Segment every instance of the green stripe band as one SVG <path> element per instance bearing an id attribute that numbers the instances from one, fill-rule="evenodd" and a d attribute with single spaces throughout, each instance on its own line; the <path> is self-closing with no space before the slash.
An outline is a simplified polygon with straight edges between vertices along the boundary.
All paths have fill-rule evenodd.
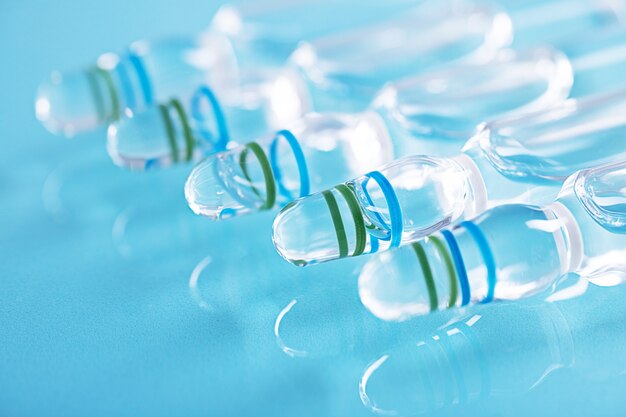
<path id="1" fill-rule="evenodd" d="M 172 151 L 172 158 L 174 162 L 178 162 L 179 158 L 179 154 L 178 143 L 176 139 L 176 133 L 171 114 L 171 109 L 174 109 L 180 121 L 183 130 L 183 134 L 186 146 L 186 160 L 191 161 L 193 157 L 193 151 L 195 147 L 195 142 L 191 128 L 185 111 L 179 99 L 173 98 L 166 104 L 160 104 L 159 106 L 162 118 L 165 125 L 169 143 Z"/>
<path id="2" fill-rule="evenodd" d="M 246 146 L 242 151 L 239 156 L 239 164 L 242 170 L 244 176 L 248 182 L 253 192 L 257 197 L 262 198 L 261 194 L 257 188 L 254 185 L 250 176 L 248 172 L 247 165 L 247 161 L 248 149 Z"/>
<path id="3" fill-rule="evenodd" d="M 179 156 L 178 146 L 176 140 L 174 127 L 171 118 L 168 105 L 160 104 L 159 103 L 159 107 L 163 121 L 165 125 L 166 130 L 169 142 L 172 152 L 172 159 L 174 162 L 178 162 Z"/>
<path id="4" fill-rule="evenodd" d="M 108 91 L 110 96 L 111 104 L 111 113 L 109 117 L 109 121 L 114 121 L 118 119 L 120 115 L 120 105 L 116 87 L 110 72 L 101 68 L 97 67 L 95 72 L 100 75 L 104 80 Z"/>
<path id="5" fill-rule="evenodd" d="M 101 90 L 96 75 L 96 68 L 86 71 L 86 74 L 91 92 L 93 96 L 98 116 L 98 121 L 101 122 L 105 119 L 105 107 Z"/>
<path id="6" fill-rule="evenodd" d="M 435 284 L 431 268 L 428 261 L 426 253 L 420 242 L 416 242 L 411 245 L 419 261 L 424 277 L 428 292 L 430 304 L 430 310 L 433 311 L 437 310 L 438 306 L 438 298 Z"/>
<path id="7" fill-rule="evenodd" d="M 193 155 L 193 151 L 195 144 L 191 128 L 189 124 L 188 119 L 182 105 L 178 99 L 172 99 L 169 104 L 174 108 L 178 115 L 183 129 L 184 138 L 186 143 L 186 160 L 191 161 Z"/>
<path id="8" fill-rule="evenodd" d="M 244 175 L 248 181 L 254 193 L 261 198 L 261 195 L 253 184 L 247 168 L 247 159 L 248 151 L 252 151 L 261 166 L 264 178 L 266 189 L 266 196 L 265 201 L 259 209 L 262 210 L 268 210 L 272 208 L 276 201 L 276 186 L 272 170 L 268 159 L 265 153 L 259 144 L 255 142 L 246 143 L 244 150 L 241 152 L 239 162 L 241 168 Z"/>
<path id="9" fill-rule="evenodd" d="M 355 248 L 352 256 L 359 256 L 364 252 L 366 244 L 366 233 L 365 224 L 363 218 L 354 190 L 344 184 L 340 184 L 335 188 L 341 193 L 349 207 L 354 223 L 356 237 Z"/>
<path id="10" fill-rule="evenodd" d="M 328 206 L 336 233 L 339 249 L 339 257 L 342 258 L 347 256 L 348 252 L 348 243 L 344 225 L 341 216 L 338 206 L 332 191 L 327 190 L 322 192 L 322 194 Z"/>
<path id="11" fill-rule="evenodd" d="M 451 257 L 443 243 L 438 237 L 434 236 L 429 236 L 429 241 L 432 241 L 434 245 L 443 259 L 447 270 L 449 279 L 450 287 L 450 297 L 448 305 L 449 309 L 450 308 L 456 305 L 457 300 L 458 296 L 458 286 L 454 266 Z"/>

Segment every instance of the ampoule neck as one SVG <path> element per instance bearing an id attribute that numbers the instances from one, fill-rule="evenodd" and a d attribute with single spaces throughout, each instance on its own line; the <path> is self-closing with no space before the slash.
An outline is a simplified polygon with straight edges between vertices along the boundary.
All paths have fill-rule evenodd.
<path id="1" fill-rule="evenodd" d="M 465 218 L 470 218 L 482 212 L 487 208 L 488 194 L 484 177 L 479 167 L 471 157 L 465 153 L 460 153 L 451 159 L 465 171 L 469 189 L 472 196 L 472 198 L 466 199 L 466 205 L 464 215 Z"/>
<path id="2" fill-rule="evenodd" d="M 423 154 L 435 156 L 455 156 L 468 139 L 475 133 L 477 124 L 543 109 L 560 102 L 568 95 L 572 81 L 571 65 L 565 55 L 550 48 L 536 48 L 524 51 L 505 50 L 487 64 L 455 64 L 387 83 L 378 93 L 372 103 L 372 107 L 381 113 L 393 126 L 400 155 Z"/>
<path id="3" fill-rule="evenodd" d="M 377 113 L 386 125 L 392 137 L 396 156 L 403 157 L 417 154 L 441 157 L 452 157 L 458 154 L 466 138 L 444 137 L 434 133 L 434 124 L 425 123 L 416 127 L 399 108 L 397 100 L 397 92 L 393 85 L 388 85 L 381 89 L 369 106 L 370 111 Z"/>
<path id="4" fill-rule="evenodd" d="M 579 171 L 567 179 L 558 197 L 557 203 L 567 208 L 571 216 L 569 223 L 568 232 L 574 236 L 578 235 L 578 244 L 574 253 L 578 257 L 577 262 L 572 264 L 570 269 L 595 284 L 602 286 L 612 286 L 626 281 L 626 275 L 623 271 L 626 266 L 626 258 L 624 226 L 624 205 L 622 204 L 624 192 L 624 164 L 616 164 Z M 567 220 L 561 222 L 567 225 Z"/>
<path id="5" fill-rule="evenodd" d="M 215 36 L 220 36 L 228 40 L 237 53 L 240 65 L 251 68 L 260 64 L 264 66 L 280 66 L 288 57 L 298 40 L 291 38 L 281 40 L 279 36 L 267 36 L 272 32 L 268 30 L 270 26 L 268 21 L 269 16 L 264 6 L 247 5 L 243 7 L 227 4 L 220 7 L 213 17 L 210 24 L 205 33 L 210 33 Z"/>
<path id="6" fill-rule="evenodd" d="M 500 204 L 505 204 L 513 202 L 539 204 L 551 202 L 558 192 L 558 185 L 543 187 L 528 181 L 521 180 L 513 176 L 505 175 L 503 173 L 493 161 L 488 152 L 483 147 L 479 145 L 480 137 L 484 132 L 481 132 L 479 127 L 479 134 L 468 141 L 460 154 L 465 156 L 464 160 L 471 161 L 477 173 L 476 177 L 482 181 L 484 192 L 485 205 L 487 208 Z"/>
<path id="7" fill-rule="evenodd" d="M 582 261 L 584 250 L 582 235 L 577 219 L 567 205 L 558 200 L 544 208 L 547 218 L 558 222 L 559 227 L 555 228 L 554 235 L 555 242 L 557 247 L 560 264 L 561 275 L 574 272 L 578 270 Z"/>
<path id="8" fill-rule="evenodd" d="M 280 68 L 263 68 L 252 70 L 241 71 L 239 86 L 231 91 L 232 103 L 228 103 L 229 97 L 226 93 L 226 104 L 231 107 L 246 110 L 257 108 L 263 108 L 267 126 L 276 130 L 282 129 L 298 120 L 313 109 L 308 88 L 298 72 L 289 66 Z"/>
<path id="9" fill-rule="evenodd" d="M 356 85 L 348 82 L 339 82 L 328 80 L 316 66 L 324 66 L 324 63 L 316 64 L 319 59 L 314 43 L 305 42 L 300 43 L 298 47 L 290 56 L 283 68 L 287 69 L 297 77 L 306 90 L 311 102 L 311 107 L 317 111 L 359 112 L 365 110 L 369 105 L 375 90 L 359 90 Z"/>
<path id="10" fill-rule="evenodd" d="M 325 110 L 327 104 L 334 105 L 340 100 L 353 106 L 352 110 L 363 109 L 386 82 L 417 74 L 453 62 L 488 62 L 510 41 L 511 28 L 506 15 L 483 3 L 470 0 L 447 0 L 433 3 L 423 2 L 402 16 L 372 25 L 355 28 L 341 33 L 302 42 L 289 59 L 289 63 L 299 68 L 315 91 L 311 94 L 319 97 L 314 102 L 317 110 Z M 341 107 L 341 111 L 349 110 Z"/>

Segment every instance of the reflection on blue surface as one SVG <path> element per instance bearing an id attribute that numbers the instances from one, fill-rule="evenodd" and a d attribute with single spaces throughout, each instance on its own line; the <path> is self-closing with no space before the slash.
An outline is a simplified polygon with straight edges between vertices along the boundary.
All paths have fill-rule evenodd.
<path id="1" fill-rule="evenodd" d="M 399 341 L 361 308 L 356 297 L 355 263 L 350 261 L 304 271 L 284 263 L 274 251 L 270 239 L 271 215 L 238 219 L 222 224 L 207 223 L 188 212 L 181 192 L 187 170 L 138 175 L 116 169 L 105 154 L 103 130 L 68 142 L 51 136 L 34 120 L 32 105 L 35 88 L 52 68 L 66 68 L 86 62 L 99 51 L 118 49 L 133 39 L 177 32 L 192 33 L 204 28 L 217 4 L 188 0 L 168 5 L 143 1 L 124 2 L 115 1 L 102 3 L 70 1 L 62 3 L 12 2 L 0 5 L 0 49 L 4 57 L 0 72 L 0 127 L 4 137 L 0 161 L 0 342 L 0 414 L 15 416 L 207 415 L 226 416 L 371 416 L 360 400 L 358 383 L 365 366 Z M 620 350 L 610 355 L 594 354 L 595 342 L 609 349 L 610 336 L 601 325 L 593 332 L 577 332 L 585 365 L 553 372 L 530 392 L 521 392 L 504 402 L 495 397 L 443 410 L 458 415 L 609 415 L 621 415 L 625 380 L 618 372 L 599 372 L 611 368 Z M 339 342 L 340 354 L 293 358 L 280 351 L 273 334 L 276 317 L 287 304 L 303 295 L 319 298 L 320 326 L 334 322 L 341 328 L 343 317 L 362 317 L 364 321 L 353 320 L 354 332 L 379 335 L 376 339 L 362 338 L 357 351 Z M 427 324 L 408 321 L 401 326 L 416 326 L 403 340 L 420 340 L 442 323 L 438 321 Z M 577 305 L 590 305 L 590 314 L 604 314 L 588 293 Z M 623 299 L 617 288 L 605 290 L 612 303 Z M 497 313 L 500 306 L 494 305 L 487 311 Z M 194 269 L 198 278 L 189 287 Z M 344 310 L 335 316 L 333 305 Z"/>
<path id="2" fill-rule="evenodd" d="M 571 367 L 578 373 L 591 377 L 623 379 L 626 368 L 626 356 L 622 350 L 626 336 L 626 328 L 623 321 L 626 306 L 620 300 L 626 288 L 606 289 L 591 287 L 589 297 L 595 297 L 594 303 L 587 299 L 577 299 L 558 302 L 502 304 L 496 309 L 483 306 L 476 308 L 467 316 L 445 327 L 431 336 L 385 354 L 376 360 L 364 371 L 360 386 L 363 403 L 375 413 L 386 414 L 417 415 L 456 405 L 497 397 L 523 396 L 526 392 L 539 387 L 549 375 L 559 369 Z M 597 303 L 603 303 L 602 315 L 594 314 Z M 599 357 L 605 358 L 602 365 L 596 361 Z"/>

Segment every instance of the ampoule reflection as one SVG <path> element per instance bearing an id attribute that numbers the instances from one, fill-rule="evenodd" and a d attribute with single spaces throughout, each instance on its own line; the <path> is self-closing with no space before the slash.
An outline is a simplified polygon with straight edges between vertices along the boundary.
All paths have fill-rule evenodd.
<path id="1" fill-rule="evenodd" d="M 139 200 L 134 199 L 126 206 L 118 212 L 112 224 L 111 235 L 116 250 L 124 259 L 135 260 L 167 262 L 180 262 L 182 258 L 204 254 L 210 249 L 219 247 L 215 242 L 219 240 L 223 231 L 212 227 L 204 222 L 200 222 L 193 216 L 189 216 L 188 208 L 181 204 L 182 196 L 180 192 L 172 193 L 172 198 L 148 198 Z"/>
<path id="2" fill-rule="evenodd" d="M 381 321 L 364 308 L 360 302 L 354 281 L 348 278 L 353 276 L 362 262 L 358 262 L 350 264 L 334 265 L 326 271 L 323 267 L 318 274 L 324 278 L 320 283 L 319 288 L 302 293 L 285 303 L 275 319 L 274 330 L 277 345 L 285 354 L 294 358 L 326 358 L 349 357 L 367 358 L 374 354 L 402 343 L 408 343 L 427 334 L 433 329 L 459 315 L 462 311 L 449 311 L 415 320 L 410 324 L 385 321 Z M 329 277 L 332 283 L 328 285 Z M 339 272 L 336 267 L 342 268 Z M 346 268 L 349 272 L 343 272 Z"/>
<path id="3" fill-rule="evenodd" d="M 248 286 L 259 289 L 261 284 L 267 284 L 268 280 L 259 277 L 271 275 L 266 264 L 261 260 L 278 259 L 268 237 L 268 218 L 247 219 L 215 225 L 190 214 L 189 209 L 184 200 L 181 187 L 184 183 L 186 171 L 182 168 L 167 172 L 156 172 L 156 178 L 151 182 L 146 182 L 143 193 L 134 197 L 116 216 L 112 228 L 112 238 L 116 249 L 121 256 L 129 260 L 157 260 L 161 263 L 170 262 L 174 263 L 183 259 L 197 259 L 207 255 L 214 259 L 211 265 L 233 264 L 245 269 L 237 260 L 246 258 L 251 269 L 245 273 L 251 280 L 259 278 L 258 284 L 251 282 Z M 243 235 L 247 236 L 246 244 L 242 246 L 240 240 Z M 156 189 L 163 191 L 158 193 L 151 191 Z"/>
<path id="4" fill-rule="evenodd" d="M 192 300 L 201 308 L 210 312 L 217 310 L 227 310 L 253 316 L 261 311 L 269 327 L 283 306 L 284 301 L 301 294 L 319 290 L 321 275 L 341 277 L 345 272 L 342 268 L 312 273 L 305 271 L 295 273 L 277 256 L 267 236 L 266 222 L 251 218 L 244 218 L 233 222 L 228 222 L 218 226 L 217 236 L 208 238 L 209 242 L 203 244 L 203 257 L 196 256 L 198 262 L 189 275 L 189 289 Z M 245 237 L 245 245 L 240 244 L 242 236 Z"/>
<path id="5" fill-rule="evenodd" d="M 137 191 L 145 188 L 153 179 L 146 177 L 128 176 L 128 174 L 112 168 L 108 160 L 98 148 L 78 154 L 79 158 L 67 160 L 61 163 L 50 172 L 42 185 L 42 198 L 44 209 L 57 221 L 61 223 L 70 222 L 100 222 L 106 219 L 113 219 L 118 211 L 137 197 Z"/>
<path id="6" fill-rule="evenodd" d="M 626 328 L 622 320 L 626 311 L 623 301 L 624 287 L 616 287 L 611 289 L 593 288 L 584 296 L 555 303 L 534 301 L 523 304 L 504 303 L 498 306 L 478 306 L 466 317 L 441 329 L 431 336 L 385 353 L 370 364 L 364 372 L 360 384 L 361 399 L 367 408 L 378 414 L 417 415 L 435 412 L 451 406 L 486 400 L 493 397 L 519 396 L 541 384 L 549 375 L 561 368 L 571 367 L 587 374 L 604 378 L 615 377 L 626 370 L 626 358 L 622 348 L 626 338 Z"/>
<path id="7" fill-rule="evenodd" d="M 344 30 L 350 27 L 374 23 L 404 12 L 415 5 L 404 0 L 393 0 L 382 7 L 378 5 L 367 5 L 349 0 L 339 2 L 323 0 L 319 1 L 276 1 L 262 5 L 225 5 L 218 10 L 207 30 L 197 36 L 174 36 L 152 41 L 138 41 L 131 44 L 127 52 L 119 54 L 109 53 L 101 55 L 93 67 L 84 70 L 56 71 L 38 89 L 35 108 L 38 119 L 52 132 L 61 132 L 68 136 L 97 127 L 117 119 L 127 109 L 135 113 L 146 109 L 155 104 L 180 95 L 185 96 L 202 84 L 207 84 L 218 92 L 237 85 L 239 81 L 239 70 L 281 65 L 302 40 Z M 347 21 L 338 17 L 356 8 L 360 10 Z M 294 20 L 293 17 L 306 13 L 309 18 Z"/>
<path id="8" fill-rule="evenodd" d="M 460 154 L 451 158 L 444 158 L 416 155 L 399 159 L 376 170 L 335 187 L 298 200 L 281 211 L 274 222 L 274 241 L 278 251 L 289 262 L 299 265 L 307 265 L 352 256 L 380 252 L 416 241 L 454 222 L 472 217 L 495 205 L 509 202 L 543 204 L 554 199 L 563 181 L 576 170 L 608 162 L 621 160 L 626 152 L 623 141 L 626 124 L 626 91 L 620 90 L 609 94 L 568 101 L 544 111 L 500 120 L 482 125 Z M 340 194 L 339 189 L 349 189 L 348 195 Z"/>

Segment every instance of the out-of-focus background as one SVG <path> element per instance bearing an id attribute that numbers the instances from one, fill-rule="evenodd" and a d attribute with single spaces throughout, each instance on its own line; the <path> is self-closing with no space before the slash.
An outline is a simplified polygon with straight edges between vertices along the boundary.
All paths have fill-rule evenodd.
<path id="1" fill-rule="evenodd" d="M 161 2 L 111 0 L 106 2 L 78 1 L 49 2 L 28 0 L 0 3 L 0 131 L 3 139 L 0 154 L 0 416 L 372 416 L 359 397 L 359 383 L 367 366 L 397 344 L 418 342 L 453 317 L 444 314 L 402 324 L 380 324 L 359 305 L 355 271 L 364 261 L 352 260 L 301 270 L 286 263 L 275 253 L 270 237 L 272 213 L 215 224 L 193 215 L 184 202 L 182 187 L 190 167 L 136 174 L 114 167 L 105 151 L 104 129 L 67 140 L 48 133 L 34 118 L 35 87 L 53 70 L 88 65 L 100 52 L 120 50 L 132 40 L 181 33 L 193 34 L 205 28 L 220 3 L 189 0 Z M 624 415 L 624 361 L 597 352 L 615 352 L 610 322 L 600 336 L 594 333 L 574 347 L 584 346 L 581 368 L 572 363 L 560 370 L 556 359 L 532 354 L 527 363 L 513 356 L 508 374 L 506 343 L 502 343 L 502 372 L 513 388 L 501 396 L 496 393 L 442 409 L 437 415 L 529 416 L 554 415 Z M 323 348 L 323 354 L 284 350 L 275 336 L 275 321 L 282 310 L 300 296 L 316 307 L 307 309 L 309 332 Z M 625 291 L 613 287 L 614 298 Z M 511 324 L 524 330 L 525 322 Z M 587 349 L 600 344 L 608 349 Z M 527 369 L 532 375 L 519 377 Z M 408 397 L 421 393 L 403 392 Z"/>

